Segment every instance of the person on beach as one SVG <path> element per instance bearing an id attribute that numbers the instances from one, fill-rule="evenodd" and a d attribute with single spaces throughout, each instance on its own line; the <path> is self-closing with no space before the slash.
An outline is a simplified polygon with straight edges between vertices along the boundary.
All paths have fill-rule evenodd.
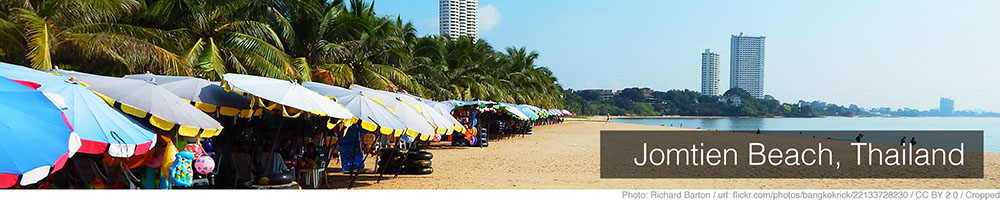
<path id="1" fill-rule="evenodd" d="M 910 144 L 911 146 L 915 146 L 916 144 L 915 137 L 911 137 Z"/>
<path id="2" fill-rule="evenodd" d="M 900 141 L 900 145 L 903 146 L 904 146 L 906 142 L 906 138 L 908 137 L 905 136 L 904 135 Z"/>
<path id="3" fill-rule="evenodd" d="M 859 134 L 856 138 L 856 142 L 861 142 L 863 137 L 863 135 L 864 134 L 860 133 Z"/>
<path id="4" fill-rule="evenodd" d="M 611 118 L 611 117 L 610 113 L 607 113 L 606 123 L 610 122 Z"/>

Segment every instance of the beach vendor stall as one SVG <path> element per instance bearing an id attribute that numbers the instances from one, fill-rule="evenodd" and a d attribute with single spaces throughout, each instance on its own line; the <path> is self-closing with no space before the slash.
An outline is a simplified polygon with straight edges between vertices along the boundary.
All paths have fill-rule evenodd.
<path id="1" fill-rule="evenodd" d="M 434 138 L 440 134 L 448 132 L 448 128 L 453 128 L 453 124 L 447 123 L 442 116 L 440 126 L 435 126 L 434 120 L 427 114 L 425 114 L 423 109 L 408 102 L 407 98 L 397 94 L 385 91 L 376 90 L 356 85 L 352 85 L 350 89 L 378 99 L 382 99 L 384 104 L 388 109 L 393 110 L 394 114 L 402 120 L 407 129 L 405 132 L 397 137 L 387 138 L 381 141 L 387 149 L 384 151 L 375 152 L 380 155 L 378 158 L 381 163 L 381 173 L 388 173 L 387 170 L 396 175 L 402 172 L 420 174 L 428 174 L 434 171 L 428 164 L 417 166 L 406 167 L 400 163 L 391 163 L 388 161 L 395 161 L 400 162 L 422 160 L 429 161 L 432 156 L 430 153 L 421 151 L 418 145 L 422 141 L 426 142 L 436 139 Z M 430 114 L 436 114 L 431 112 L 431 110 L 425 110 Z M 413 160 L 419 157 L 423 159 Z"/>
<path id="2" fill-rule="evenodd" d="M 175 187 L 186 187 L 191 186 L 195 169 L 191 166 L 199 160 L 203 149 L 197 142 L 197 138 L 208 138 L 218 135 L 223 128 L 219 122 L 166 89 L 145 81 L 121 78 L 101 76 L 64 70 L 54 70 L 55 73 L 78 81 L 92 90 L 108 104 L 152 127 L 156 127 L 161 139 L 154 146 L 158 155 L 146 154 L 139 159 L 127 159 L 117 162 L 126 164 L 129 169 L 146 166 L 145 175 L 140 181 L 143 188 L 156 188 L 167 189 Z M 114 163 L 114 160 L 109 161 L 106 156 L 104 161 Z M 129 183 L 135 182 L 130 178 Z"/>
<path id="3" fill-rule="evenodd" d="M 367 95 L 380 99 L 385 99 L 383 102 L 387 108 L 392 109 L 397 116 L 403 121 L 407 128 L 404 134 L 400 136 L 403 140 L 411 141 L 418 140 L 430 140 L 437 132 L 427 117 L 421 112 L 412 106 L 402 101 L 392 93 L 372 89 L 356 85 L 352 85 L 349 89 L 363 92 Z"/>
<path id="4" fill-rule="evenodd" d="M 282 163 L 283 158 L 278 145 L 289 147 L 292 140 L 281 138 L 292 136 L 290 135 L 284 136 L 284 126 L 287 119 L 302 119 L 295 122 L 305 122 L 319 120 L 325 120 L 327 129 L 333 129 L 339 126 L 348 128 L 358 120 L 346 107 L 299 84 L 294 82 L 263 77 L 238 74 L 225 74 L 221 84 L 228 90 L 240 93 L 251 99 L 251 109 L 256 110 L 260 109 L 279 116 L 277 128 L 273 134 L 269 135 L 254 157 L 258 158 L 256 165 L 262 168 L 257 174 L 255 181 L 249 181 L 244 184 L 249 187 L 260 188 L 272 188 L 286 177 L 294 177 L 296 173 L 286 174 Z M 301 149 L 297 152 L 306 152 Z M 343 142 L 342 138 L 337 142 Z M 316 150 L 311 148 L 310 152 Z M 302 127 L 300 123 L 297 127 Z"/>
<path id="5" fill-rule="evenodd" d="M 250 110 L 250 99 L 238 93 L 227 91 L 218 82 L 214 83 L 207 80 L 193 77 L 156 75 L 150 74 L 138 74 L 134 75 L 126 75 L 125 78 L 145 81 L 154 84 L 167 90 L 181 98 L 200 110 L 211 116 L 226 127 L 229 133 L 236 133 L 246 127 L 242 125 L 251 117 L 260 116 L 264 113 L 260 110 Z M 229 157 L 223 157 L 216 152 L 222 150 L 213 148 L 215 143 L 212 138 L 195 138 L 193 142 L 201 146 L 204 151 L 195 161 L 194 185 L 198 187 L 215 187 L 216 179 L 221 167 L 216 167 L 222 163 L 228 163 Z"/>
<path id="6" fill-rule="evenodd" d="M 360 138 L 362 134 L 375 133 L 379 133 L 386 138 L 393 138 L 397 139 L 402 136 L 407 130 L 406 123 L 396 115 L 396 111 L 385 106 L 386 100 L 369 96 L 366 92 L 347 89 L 320 83 L 307 82 L 302 85 L 334 99 L 348 107 L 359 118 L 360 122 L 349 129 L 344 134 L 344 139 L 340 141 L 341 148 L 345 148 L 360 145 L 364 148 L 371 149 L 367 152 L 375 151 L 380 152 L 389 152 L 397 155 L 386 155 L 390 157 L 403 156 L 403 152 L 391 151 L 377 151 L 384 146 L 387 150 L 394 147 L 405 146 L 398 144 L 389 144 L 390 139 L 385 139 L 381 146 L 374 143 L 368 146 L 353 138 Z M 349 171 L 358 170 L 364 168 L 362 159 L 361 166 L 354 162 L 342 162 L 342 171 Z M 386 168 L 376 169 L 380 174 L 386 173 Z M 343 151 L 340 156 L 345 159 L 351 156 L 347 156 Z"/>

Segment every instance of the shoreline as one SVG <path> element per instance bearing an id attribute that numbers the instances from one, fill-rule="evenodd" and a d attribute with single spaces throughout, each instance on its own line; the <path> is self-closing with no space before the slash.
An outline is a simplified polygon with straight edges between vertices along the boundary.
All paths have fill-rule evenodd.
<path id="1" fill-rule="evenodd" d="M 604 116 L 599 118 L 566 118 L 565 123 L 535 127 L 534 134 L 490 141 L 490 147 L 454 147 L 446 145 L 436 145 L 427 150 L 435 155 L 432 161 L 435 172 L 429 175 L 401 175 L 393 179 L 391 173 L 377 184 L 378 174 L 365 173 L 359 176 L 354 188 L 361 189 L 667 189 L 885 189 L 948 189 L 995 188 L 1000 187 L 1000 153 L 986 153 L 984 163 L 984 178 L 947 179 L 942 178 L 904 179 L 872 178 L 843 178 L 831 179 L 809 178 L 757 178 L 651 179 L 600 179 L 600 130 L 693 130 L 697 129 L 632 124 L 617 122 L 605 122 Z M 330 174 L 331 188 L 344 189 L 350 181 L 350 175 L 333 170 Z M 369 160 L 366 165 L 370 170 L 374 165 L 374 160 Z M 759 137 L 751 134 L 736 137 Z"/>

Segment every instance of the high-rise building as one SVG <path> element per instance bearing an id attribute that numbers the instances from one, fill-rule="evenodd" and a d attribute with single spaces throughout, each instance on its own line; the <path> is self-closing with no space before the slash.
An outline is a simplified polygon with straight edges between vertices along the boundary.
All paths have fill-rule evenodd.
<path id="1" fill-rule="evenodd" d="M 702 95 L 718 95 L 719 71 L 719 54 L 710 51 L 710 49 L 706 49 L 701 55 L 701 68 L 702 72 L 701 77 L 701 91 Z"/>
<path id="2" fill-rule="evenodd" d="M 440 16 L 439 23 L 440 32 L 442 36 L 446 35 L 454 39 L 464 36 L 469 36 L 478 41 L 478 0 L 439 0 L 439 12 Z"/>
<path id="3" fill-rule="evenodd" d="M 949 98 L 942 97 L 940 98 L 939 111 L 943 114 L 952 114 L 954 111 L 954 100 L 953 100 Z"/>
<path id="4" fill-rule="evenodd" d="M 759 99 L 764 97 L 764 71 L 765 49 L 765 36 L 744 36 L 742 32 L 738 35 L 732 35 L 731 40 L 731 65 L 730 88 L 740 88 L 746 91 L 754 97 Z"/>

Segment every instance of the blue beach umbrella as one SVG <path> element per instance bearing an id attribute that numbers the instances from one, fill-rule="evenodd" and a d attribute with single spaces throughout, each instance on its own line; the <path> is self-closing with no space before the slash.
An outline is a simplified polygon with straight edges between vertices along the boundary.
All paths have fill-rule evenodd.
<path id="1" fill-rule="evenodd" d="M 513 116 L 517 119 L 525 121 L 530 120 L 531 120 L 530 116 L 527 115 L 515 106 L 511 104 L 504 103 L 500 103 L 495 106 L 495 107 L 501 110 L 505 111 L 509 114 Z"/>
<path id="2" fill-rule="evenodd" d="M 81 144 L 79 136 L 72 132 L 72 128 L 61 110 L 57 107 L 40 91 L 29 88 L 4 77 L 0 76 L 0 110 L 4 110 L 0 117 L 0 158 L 0 188 L 9 188 L 16 184 L 27 185 L 35 183 L 63 167 L 66 161 L 76 153 Z"/>
<path id="3" fill-rule="evenodd" d="M 153 147 L 156 139 L 154 132 L 135 120 L 114 109 L 87 87 L 77 83 L 69 81 L 66 77 L 51 74 L 20 66 L 0 63 L 0 74 L 12 79 L 29 81 L 41 84 L 38 90 L 61 95 L 68 107 L 64 112 L 75 131 L 81 137 L 82 145 L 78 152 L 90 154 L 102 154 L 106 152 L 113 157 L 127 157 L 144 154 Z"/>

